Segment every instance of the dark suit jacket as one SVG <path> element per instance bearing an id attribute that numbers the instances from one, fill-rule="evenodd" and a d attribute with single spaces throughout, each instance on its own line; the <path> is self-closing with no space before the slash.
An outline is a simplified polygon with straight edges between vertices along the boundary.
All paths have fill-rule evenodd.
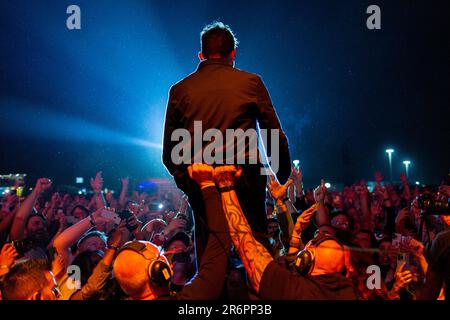
<path id="1" fill-rule="evenodd" d="M 165 120 L 163 150 L 163 163 L 176 180 L 178 175 L 185 175 L 187 165 L 178 165 L 173 163 L 171 159 L 172 149 L 180 142 L 171 140 L 172 133 L 175 129 L 182 128 L 187 129 L 193 138 L 194 130 L 194 121 L 202 121 L 202 133 L 211 128 L 219 129 L 223 133 L 224 143 L 221 149 L 225 149 L 225 129 L 252 129 L 256 130 L 258 121 L 260 129 L 279 129 L 279 168 L 277 176 L 281 183 L 287 182 L 291 168 L 288 141 L 283 131 L 273 106 L 268 92 L 260 77 L 254 74 L 239 70 L 233 67 L 224 59 L 209 59 L 200 63 L 197 71 L 193 73 L 173 86 L 170 90 Z M 191 146 L 191 163 L 194 163 L 193 143 L 189 142 Z M 268 156 L 271 152 L 270 134 L 268 134 Z M 203 148 L 210 142 L 202 142 Z M 249 155 L 246 151 L 246 160 Z"/>

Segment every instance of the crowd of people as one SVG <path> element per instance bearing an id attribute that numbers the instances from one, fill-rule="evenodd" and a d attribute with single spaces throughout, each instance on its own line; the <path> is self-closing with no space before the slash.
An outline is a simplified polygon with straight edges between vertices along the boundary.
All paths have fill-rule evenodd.
<path id="1" fill-rule="evenodd" d="M 210 166 L 203 163 L 189 166 L 189 176 L 201 189 L 206 218 L 196 222 L 186 196 L 181 191 L 168 194 L 152 194 L 130 190 L 128 178 L 123 178 L 120 195 L 105 191 L 101 171 L 91 181 L 91 192 L 85 195 L 56 192 L 51 179 L 41 177 L 25 198 L 11 191 L 2 197 L 0 219 L 0 293 L 3 300 L 44 299 L 80 300 L 163 299 L 213 299 L 236 300 L 281 299 L 339 299 L 390 300 L 443 299 L 449 295 L 449 234 L 450 216 L 431 212 L 422 199 L 447 200 L 450 195 L 450 185 L 448 176 L 437 189 L 410 185 L 405 175 L 401 174 L 399 186 L 384 182 L 380 173 L 375 173 L 376 185 L 371 192 L 363 180 L 339 190 L 327 190 L 323 181 L 315 188 L 304 188 L 301 169 L 293 167 L 288 182 L 282 186 L 274 176 L 269 176 L 267 186 L 267 231 L 263 240 L 253 232 L 244 214 L 235 191 L 235 182 L 240 179 L 241 170 L 235 166 Z M 207 242 L 200 255 L 196 250 L 195 227 L 202 223 L 208 231 Z M 152 203 L 163 203 L 162 208 L 155 209 Z"/>

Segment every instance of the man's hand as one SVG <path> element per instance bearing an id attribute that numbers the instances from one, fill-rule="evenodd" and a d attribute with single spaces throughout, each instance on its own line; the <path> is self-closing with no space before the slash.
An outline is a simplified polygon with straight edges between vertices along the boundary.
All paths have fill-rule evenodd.
<path id="1" fill-rule="evenodd" d="M 100 172 L 97 172 L 95 179 L 90 178 L 90 184 L 94 192 L 99 193 L 101 192 L 103 185 L 102 171 L 98 171 Z"/>
<path id="2" fill-rule="evenodd" d="M 417 258 L 419 258 L 423 256 L 424 246 L 421 242 L 411 238 L 401 242 L 400 245 L 400 250 L 402 250 L 408 252 Z"/>
<path id="3" fill-rule="evenodd" d="M 58 192 L 57 192 L 53 193 L 53 194 L 51 198 L 51 207 L 54 208 L 58 207 L 61 201 L 61 198 Z"/>
<path id="4" fill-rule="evenodd" d="M 123 177 L 121 180 L 122 183 L 122 187 L 128 187 L 129 183 L 129 181 L 128 177 Z"/>
<path id="5" fill-rule="evenodd" d="M 12 244 L 8 243 L 6 243 L 2 248 L 1 252 L 0 253 L 0 266 L 6 266 L 8 269 L 11 268 L 15 261 L 18 256 L 18 254 L 15 248 Z"/>
<path id="6" fill-rule="evenodd" d="M 187 222 L 183 219 L 172 219 L 168 225 L 164 230 L 164 234 L 169 237 L 179 231 L 183 231 L 186 227 Z"/>
<path id="7" fill-rule="evenodd" d="M 193 164 L 188 167 L 188 171 L 190 178 L 197 182 L 201 189 L 212 186 L 215 186 L 213 178 L 214 173 L 214 169 L 211 165 L 205 164 L 200 164 L 196 163 L 198 164 Z"/>
<path id="8" fill-rule="evenodd" d="M 216 184 L 218 188 L 232 187 L 235 185 L 235 181 L 242 175 L 242 169 L 241 167 L 237 168 L 233 165 L 223 165 L 225 166 L 220 166 L 215 168 L 214 173 L 214 179 Z"/>
<path id="9" fill-rule="evenodd" d="M 302 172 L 301 168 L 298 168 L 298 171 L 293 165 L 291 169 L 291 174 L 290 178 L 294 181 L 294 184 L 298 184 L 302 182 Z"/>
<path id="10" fill-rule="evenodd" d="M 327 188 L 325 186 L 324 180 L 322 179 L 321 185 L 317 187 L 314 191 L 314 199 L 316 203 L 324 203 L 325 197 L 327 192 Z"/>
<path id="11" fill-rule="evenodd" d="M 275 176 L 271 175 L 269 175 L 269 177 L 268 188 L 271 195 L 275 201 L 282 201 L 286 195 L 286 192 L 288 188 L 294 181 L 290 178 L 284 185 L 280 185 Z"/>
<path id="12" fill-rule="evenodd" d="M 312 217 L 315 213 L 318 208 L 318 204 L 315 204 L 309 208 L 301 213 L 299 217 L 298 217 L 293 231 L 296 236 L 300 236 L 300 235 L 309 225 Z"/>
<path id="13" fill-rule="evenodd" d="M 50 179 L 46 178 L 40 178 L 39 180 L 38 178 L 35 188 L 36 192 L 39 194 L 44 191 L 48 190 L 51 187 L 52 183 Z"/>
<path id="14" fill-rule="evenodd" d="M 92 216 L 94 220 L 96 225 L 105 225 L 109 223 L 111 223 L 115 221 L 112 214 L 110 215 L 112 216 L 105 216 L 102 214 L 103 210 L 112 211 L 104 208 L 99 208 L 101 209 L 97 209 L 94 213 L 93 211 Z"/>
<path id="15" fill-rule="evenodd" d="M 395 275 L 395 281 L 393 287 L 394 292 L 398 292 L 409 283 L 414 279 L 414 277 L 413 273 L 409 270 L 403 271 L 406 264 L 406 262 L 402 262 L 402 264 L 398 267 L 396 272 Z"/>

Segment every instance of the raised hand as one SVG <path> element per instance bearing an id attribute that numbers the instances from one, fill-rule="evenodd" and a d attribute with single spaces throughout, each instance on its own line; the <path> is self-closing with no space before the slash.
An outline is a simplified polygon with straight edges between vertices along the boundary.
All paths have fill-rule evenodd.
<path id="1" fill-rule="evenodd" d="M 197 164 L 193 164 L 188 167 L 188 171 L 190 178 L 197 182 L 201 189 L 203 189 L 210 186 L 215 186 L 213 177 L 214 175 L 214 168 L 210 165 L 206 164 L 202 164 L 196 163 Z"/>
<path id="2" fill-rule="evenodd" d="M 15 261 L 18 256 L 19 256 L 18 253 L 13 245 L 9 243 L 6 243 L 2 248 L 2 249 L 0 253 L 0 265 L 6 266 L 7 269 L 11 268 Z"/>
<path id="3" fill-rule="evenodd" d="M 58 207 L 61 201 L 61 198 L 58 192 L 57 192 L 53 193 L 53 194 L 51 198 L 51 207 L 55 208 Z"/>
<path id="4" fill-rule="evenodd" d="M 52 182 L 50 179 L 46 178 L 39 178 L 37 181 L 35 188 L 35 191 L 38 193 L 40 193 L 47 190 L 52 186 Z"/>
<path id="5" fill-rule="evenodd" d="M 121 179 L 122 185 L 122 187 L 128 187 L 129 183 L 129 179 L 128 177 L 124 177 Z"/>
<path id="6" fill-rule="evenodd" d="M 299 166 L 298 170 L 293 166 L 292 165 L 291 171 L 291 175 L 290 177 L 294 182 L 296 184 L 300 183 L 302 181 L 302 177 L 303 177 L 301 168 Z"/>
<path id="7" fill-rule="evenodd" d="M 275 201 L 282 200 L 283 200 L 286 195 L 286 192 L 288 188 L 294 181 L 290 178 L 284 185 L 280 185 L 275 176 L 271 175 L 269 175 L 269 177 L 268 188 L 271 195 Z"/>
<path id="8" fill-rule="evenodd" d="M 182 219 L 172 219 L 164 231 L 165 235 L 169 236 L 168 235 L 176 233 L 177 231 L 181 231 L 185 229 L 187 224 L 186 220 Z"/>
<path id="9" fill-rule="evenodd" d="M 214 171 L 214 179 L 216 184 L 218 188 L 232 187 L 235 185 L 235 181 L 242 175 L 242 168 L 240 167 L 236 168 L 236 166 L 232 165 L 223 165 L 225 166 L 220 166 L 215 168 Z"/>
<path id="10" fill-rule="evenodd" d="M 406 251 L 410 253 L 416 257 L 420 257 L 423 256 L 424 246 L 421 242 L 416 240 L 412 238 L 404 240 L 400 244 L 400 249 Z"/>
<path id="11" fill-rule="evenodd" d="M 102 171 L 98 171 L 100 172 L 97 172 L 95 179 L 90 178 L 90 184 L 94 192 L 98 193 L 101 192 L 103 185 Z"/>
<path id="12" fill-rule="evenodd" d="M 321 185 L 314 189 L 314 194 L 313 192 L 315 202 L 318 203 L 324 203 L 325 197 L 327 193 L 327 189 L 325 185 L 324 181 L 322 178 Z"/>
<path id="13" fill-rule="evenodd" d="M 318 204 L 315 204 L 309 208 L 301 213 L 299 217 L 297 219 L 296 223 L 294 227 L 294 233 L 298 235 L 299 235 L 309 226 L 311 218 L 315 213 L 318 208 Z"/>
<path id="14" fill-rule="evenodd" d="M 395 274 L 395 281 L 393 286 L 393 290 L 397 292 L 399 291 L 408 284 L 412 281 L 414 280 L 414 274 L 410 271 L 412 270 L 405 270 L 404 272 L 404 268 L 406 264 L 406 262 L 402 262 L 398 267 Z"/>

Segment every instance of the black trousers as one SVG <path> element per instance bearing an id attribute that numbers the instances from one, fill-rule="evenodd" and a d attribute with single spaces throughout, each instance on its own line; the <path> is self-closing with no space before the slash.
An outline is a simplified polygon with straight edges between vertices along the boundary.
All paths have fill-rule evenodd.
<path id="1" fill-rule="evenodd" d="M 260 170 L 263 166 L 258 164 L 256 165 L 242 165 L 243 171 L 242 175 L 236 183 L 235 189 L 242 209 L 249 223 L 255 238 L 267 248 L 271 247 L 266 237 L 267 227 L 266 209 L 265 205 L 267 176 L 261 175 Z M 174 176 L 177 186 L 188 196 L 190 205 L 194 213 L 195 231 L 195 239 L 197 262 L 199 263 L 204 251 L 206 244 L 208 235 L 206 215 L 201 190 L 197 183 L 190 178 L 187 172 L 177 172 Z"/>

